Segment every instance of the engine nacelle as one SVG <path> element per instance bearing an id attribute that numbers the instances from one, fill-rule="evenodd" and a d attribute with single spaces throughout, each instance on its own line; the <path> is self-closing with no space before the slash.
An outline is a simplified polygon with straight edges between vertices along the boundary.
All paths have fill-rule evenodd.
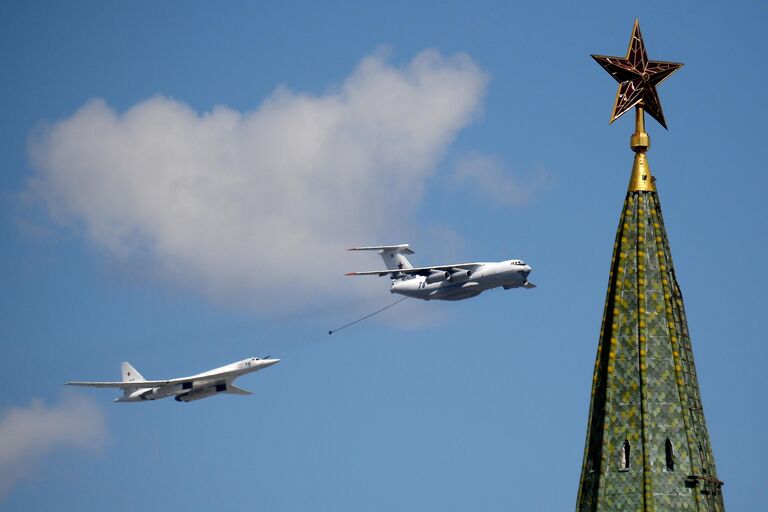
<path id="1" fill-rule="evenodd" d="M 197 400 L 208 397 L 221 392 L 226 392 L 227 388 L 226 384 L 215 384 L 217 385 L 208 386 L 192 390 L 190 392 L 181 394 L 176 396 L 174 400 L 181 402 L 188 402 Z"/>
<path id="2" fill-rule="evenodd" d="M 154 400 L 155 398 L 153 389 L 145 390 L 140 389 L 133 392 L 129 395 L 129 398 L 133 399 L 150 400 Z"/>
<path id="3" fill-rule="evenodd" d="M 450 274 L 450 277 L 447 279 L 451 282 L 459 282 L 467 280 L 471 276 L 472 272 L 468 270 L 460 270 Z"/>
<path id="4" fill-rule="evenodd" d="M 450 277 L 450 273 L 446 271 L 439 271 L 433 270 L 426 278 L 425 283 L 430 284 L 440 282 L 449 278 Z"/>

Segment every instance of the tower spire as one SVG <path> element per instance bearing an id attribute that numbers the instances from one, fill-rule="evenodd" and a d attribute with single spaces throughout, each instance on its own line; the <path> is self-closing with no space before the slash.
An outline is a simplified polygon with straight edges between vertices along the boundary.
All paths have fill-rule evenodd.
<path id="1" fill-rule="evenodd" d="M 683 64 L 648 60 L 636 20 L 626 58 L 592 56 L 620 83 L 611 122 L 635 106 L 635 130 L 630 139 L 630 146 L 635 153 L 632 172 L 615 240 L 607 293 L 595 364 L 585 450 L 577 501 L 577 512 L 598 511 L 678 511 L 723 512 L 724 506 L 703 412 L 682 295 L 676 279 L 670 248 L 654 180 L 649 169 L 646 154 L 651 144 L 643 122 L 645 111 L 666 128 L 665 121 L 655 87 Z"/>

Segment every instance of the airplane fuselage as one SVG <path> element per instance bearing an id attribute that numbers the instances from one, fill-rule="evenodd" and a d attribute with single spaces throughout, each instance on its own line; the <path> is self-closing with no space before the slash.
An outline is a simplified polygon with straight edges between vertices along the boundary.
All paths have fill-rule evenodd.
<path id="1" fill-rule="evenodd" d="M 460 270 L 453 272 L 446 271 L 441 275 L 435 274 L 428 276 L 415 275 L 393 280 L 390 291 L 404 296 L 426 300 L 445 300 L 456 301 L 476 296 L 484 291 L 498 287 L 503 287 L 507 289 L 521 287 L 527 285 L 527 278 L 531 271 L 531 267 L 519 260 L 508 260 L 500 262 L 493 262 L 483 263 L 472 271 Z"/>

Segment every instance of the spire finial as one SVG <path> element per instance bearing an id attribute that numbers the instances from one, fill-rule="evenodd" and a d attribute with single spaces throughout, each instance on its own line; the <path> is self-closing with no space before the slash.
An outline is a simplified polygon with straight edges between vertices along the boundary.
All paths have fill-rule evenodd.
<path id="1" fill-rule="evenodd" d="M 649 61 L 647 54 L 637 18 L 634 25 L 626 58 L 591 55 L 619 84 L 611 119 L 611 123 L 635 106 L 636 111 L 635 130 L 630 140 L 630 146 L 635 153 L 635 157 L 628 191 L 655 191 L 654 181 L 647 163 L 646 153 L 650 146 L 649 135 L 645 132 L 644 115 L 646 111 L 666 129 L 666 124 L 656 87 L 684 64 L 660 61 Z"/>

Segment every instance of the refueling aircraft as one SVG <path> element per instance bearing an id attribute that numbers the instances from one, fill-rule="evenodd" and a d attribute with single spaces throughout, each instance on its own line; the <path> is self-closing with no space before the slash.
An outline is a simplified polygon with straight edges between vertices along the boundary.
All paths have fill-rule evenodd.
<path id="1" fill-rule="evenodd" d="M 234 386 L 233 381 L 245 374 L 254 372 L 278 363 L 281 359 L 269 359 L 268 355 L 264 358 L 253 357 L 188 377 L 165 380 L 146 380 L 129 362 L 123 362 L 121 366 L 122 374 L 122 381 L 116 382 L 67 382 L 66 385 L 108 388 L 118 388 L 123 390 L 123 395 L 113 400 L 115 402 L 136 402 L 159 399 L 174 396 L 175 400 L 181 402 L 188 402 L 205 398 L 221 393 L 225 393 L 250 396 L 251 392 Z"/>
<path id="2" fill-rule="evenodd" d="M 498 287 L 509 289 L 522 287 L 530 289 L 537 287 L 527 279 L 533 269 L 522 260 L 516 259 L 494 262 L 478 262 L 420 267 L 413 267 L 404 255 L 415 254 L 408 244 L 382 246 L 354 247 L 349 251 L 378 251 L 388 269 L 348 273 L 345 275 L 364 275 L 391 276 L 390 292 L 405 296 L 426 300 L 444 300 L 455 301 L 474 297 L 487 290 Z"/>

